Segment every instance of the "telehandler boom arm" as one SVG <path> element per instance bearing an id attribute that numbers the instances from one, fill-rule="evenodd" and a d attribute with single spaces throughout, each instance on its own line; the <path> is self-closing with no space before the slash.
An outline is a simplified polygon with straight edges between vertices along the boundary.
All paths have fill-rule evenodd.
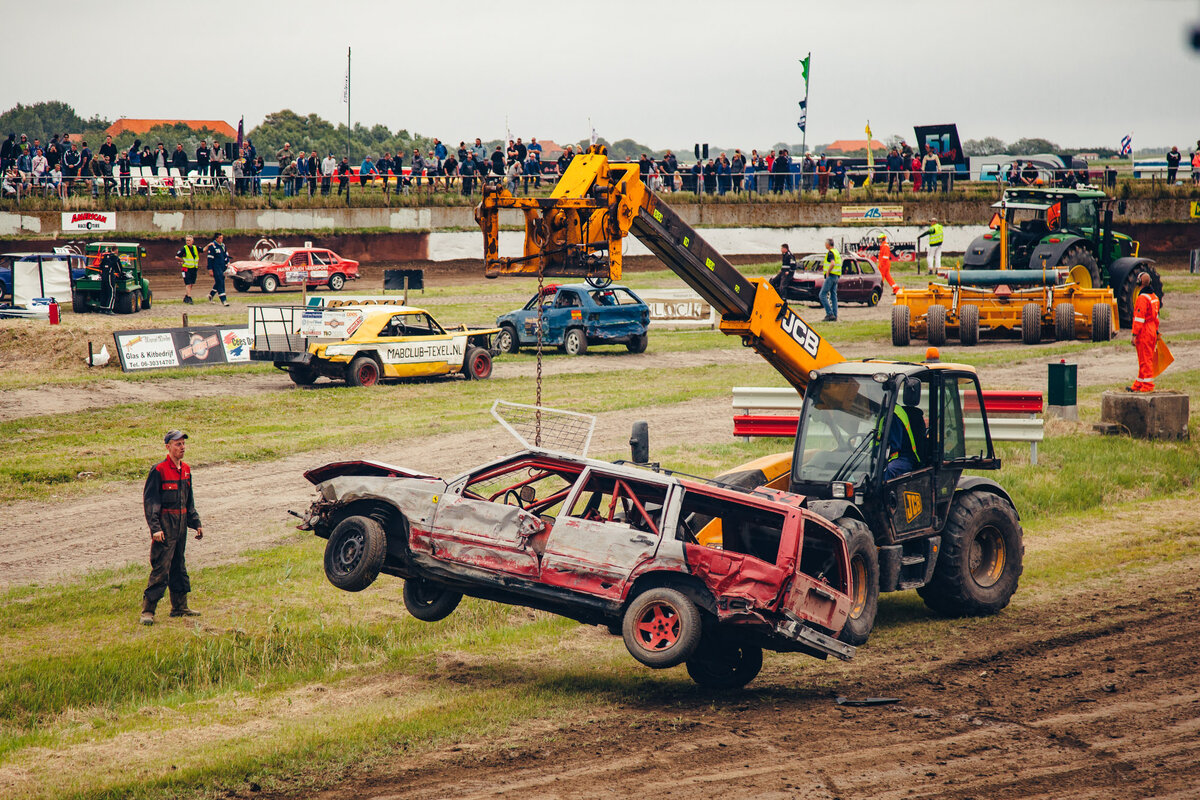
<path id="1" fill-rule="evenodd" d="M 622 239 L 631 232 L 719 313 L 721 332 L 738 337 L 768 361 L 802 394 L 807 384 L 810 372 L 844 360 L 837 350 L 806 323 L 780 296 L 767 279 L 744 277 L 641 180 L 638 164 L 611 164 L 603 147 L 593 146 L 586 154 L 575 157 L 549 198 L 518 198 L 494 184 L 485 185 L 482 204 L 475 211 L 484 236 L 486 277 L 509 275 L 582 278 L 599 287 L 622 277 Z M 523 256 L 504 258 L 499 255 L 500 211 L 508 207 L 524 213 L 525 233 Z"/>

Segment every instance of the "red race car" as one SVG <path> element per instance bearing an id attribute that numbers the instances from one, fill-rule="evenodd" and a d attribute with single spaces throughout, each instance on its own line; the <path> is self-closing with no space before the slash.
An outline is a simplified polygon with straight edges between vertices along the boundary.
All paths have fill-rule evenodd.
<path id="1" fill-rule="evenodd" d="M 245 292 L 257 284 L 264 293 L 271 293 L 281 286 L 298 286 L 304 283 L 310 288 L 326 285 L 333 291 L 340 291 L 348 280 L 359 279 L 359 262 L 346 259 L 327 249 L 303 247 L 288 247 L 269 250 L 260 260 L 237 261 L 231 264 L 232 281 L 236 291 Z"/>

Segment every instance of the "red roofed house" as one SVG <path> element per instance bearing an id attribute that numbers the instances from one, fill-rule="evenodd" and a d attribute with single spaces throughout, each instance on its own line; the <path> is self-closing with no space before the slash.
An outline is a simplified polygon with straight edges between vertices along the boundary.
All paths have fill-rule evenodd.
<path id="1" fill-rule="evenodd" d="M 867 140 L 837 140 L 826 147 L 826 154 L 839 153 L 849 153 L 867 150 Z M 887 151 L 886 145 L 876 140 L 871 139 L 871 149 L 874 151 Z"/>
<path id="2" fill-rule="evenodd" d="M 136 134 L 145 134 L 153 128 L 162 125 L 170 125 L 183 124 L 194 130 L 207 129 L 230 139 L 237 139 L 237 130 L 223 120 L 183 120 L 161 119 L 141 119 L 121 118 L 112 124 L 106 131 L 106 135 L 116 136 L 125 132 L 130 132 Z"/>

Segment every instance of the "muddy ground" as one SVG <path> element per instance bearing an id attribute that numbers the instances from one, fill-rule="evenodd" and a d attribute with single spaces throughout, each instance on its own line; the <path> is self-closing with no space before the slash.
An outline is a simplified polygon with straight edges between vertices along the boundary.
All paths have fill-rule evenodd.
<path id="1" fill-rule="evenodd" d="M 531 726 L 497 742 L 478 742 L 411 758 L 399 753 L 391 766 L 355 777 L 323 798 L 611 798 L 616 797 L 829 798 L 1197 798 L 1200 793 L 1200 673 L 1194 666 L 1200 621 L 1195 613 L 1200 565 L 1192 559 L 1163 574 L 1052 597 L 1022 596 L 981 635 L 973 622 L 963 621 L 955 639 L 920 642 L 906 648 L 866 647 L 853 662 L 796 677 L 789 669 L 791 656 L 770 656 L 763 674 L 744 692 L 719 698 L 692 689 L 663 688 L 643 706 L 617 700 L 604 715 L 560 727 Z M 234 560 L 247 549 L 269 545 L 287 534 L 286 510 L 306 508 L 312 489 L 299 477 L 304 469 L 353 454 L 449 474 L 512 449 L 515 444 L 498 426 L 436 438 L 346 452 L 310 452 L 264 464 L 221 464 L 196 470 L 199 503 L 209 535 L 188 550 L 194 568 Z M 0 586 L 70 579 L 83 569 L 142 563 L 147 555 L 138 484 L 128 482 L 76 502 L 19 502 L 0 507 Z M 600 414 L 593 452 L 624 452 L 631 422 L 649 420 L 653 446 L 729 442 L 733 411 L 727 398 Z M 181 381 L 112 381 L 0 392 L 0 420 L 126 403 L 175 399 Z M 547 374 L 754 361 L 753 352 L 739 348 L 609 358 L 549 359 Z M 1047 358 L 1016 342 L 984 343 L 981 350 L 1012 351 L 1012 362 L 981 370 L 985 387 L 1044 389 Z M 283 374 L 186 379 L 189 394 L 206 397 L 298 390 Z M 1123 357 L 1101 350 L 1077 354 L 1080 386 L 1119 386 L 1134 375 L 1132 347 Z M 1167 333 L 1200 330 L 1200 293 L 1170 297 Z M 896 704 L 865 708 L 838 706 L 835 695 L 896 697 Z M 850 359 L 894 352 L 887 345 L 864 343 L 839 348 Z M 1174 350 L 1184 367 L 1200 364 L 1200 343 L 1183 341 Z M 496 377 L 532 375 L 534 364 L 496 361 Z M 876 309 L 846 308 L 844 320 L 887 318 L 887 303 Z M 451 665 L 457 680 L 474 680 L 468 665 Z M 598 629 L 581 629 L 581 636 L 603 635 Z"/>

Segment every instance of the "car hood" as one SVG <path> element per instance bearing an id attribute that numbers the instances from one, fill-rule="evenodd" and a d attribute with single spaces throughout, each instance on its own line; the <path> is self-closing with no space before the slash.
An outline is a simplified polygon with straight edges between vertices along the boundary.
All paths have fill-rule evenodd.
<path id="1" fill-rule="evenodd" d="M 257 269 L 271 267 L 281 267 L 285 265 L 271 263 L 263 261 L 249 260 L 231 262 L 231 267 L 236 270 L 242 270 Z"/>
<path id="2" fill-rule="evenodd" d="M 364 460 L 332 462 L 305 472 L 304 477 L 315 485 L 336 477 L 347 476 L 397 477 L 438 480 L 437 476 L 379 462 Z"/>

